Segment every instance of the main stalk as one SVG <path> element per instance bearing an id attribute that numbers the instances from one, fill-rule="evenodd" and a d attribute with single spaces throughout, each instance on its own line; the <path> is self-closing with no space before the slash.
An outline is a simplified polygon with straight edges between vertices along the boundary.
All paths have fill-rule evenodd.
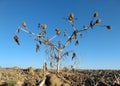
<path id="1" fill-rule="evenodd" d="M 61 54 L 60 56 L 61 52 L 60 50 L 56 51 L 58 52 L 57 65 L 57 73 L 59 73 L 60 68 L 60 64 Z"/>

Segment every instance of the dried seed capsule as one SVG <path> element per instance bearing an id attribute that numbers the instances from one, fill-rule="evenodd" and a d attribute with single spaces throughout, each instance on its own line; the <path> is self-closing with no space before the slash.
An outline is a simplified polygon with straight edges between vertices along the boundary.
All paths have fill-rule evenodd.
<path id="1" fill-rule="evenodd" d="M 107 29 L 111 30 L 112 28 L 112 26 L 107 26 L 106 25 Z"/>
<path id="2" fill-rule="evenodd" d="M 72 57 L 72 61 L 76 56 L 76 53 L 73 53 Z"/>
<path id="3" fill-rule="evenodd" d="M 75 45 L 78 45 L 79 43 L 78 39 L 77 41 L 76 39 Z"/>
<path id="4" fill-rule="evenodd" d="M 46 29 L 47 27 L 47 25 L 45 23 L 43 26 L 43 29 Z"/>
<path id="5" fill-rule="evenodd" d="M 69 16 L 68 20 L 72 21 L 74 18 L 74 14 L 72 12 Z"/>
<path id="6" fill-rule="evenodd" d="M 55 30 L 57 35 L 60 35 L 61 31 L 58 29 Z"/>
<path id="7" fill-rule="evenodd" d="M 97 24 L 101 22 L 101 19 L 97 19 L 95 23 Z"/>
<path id="8" fill-rule="evenodd" d="M 26 22 L 22 22 L 22 26 L 26 27 Z"/>
<path id="9" fill-rule="evenodd" d="M 93 17 L 97 17 L 98 16 L 98 12 L 95 12 Z"/>

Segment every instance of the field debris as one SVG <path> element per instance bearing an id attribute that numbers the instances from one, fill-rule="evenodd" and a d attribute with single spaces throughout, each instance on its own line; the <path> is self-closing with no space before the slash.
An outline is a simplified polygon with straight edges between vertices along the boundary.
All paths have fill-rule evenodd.
<path id="1" fill-rule="evenodd" d="M 44 78 L 44 73 L 43 69 L 35 69 L 31 67 L 27 69 L 22 69 L 15 67 L 13 68 L 0 68 L 0 86 L 40 86 L 41 80 L 42 82 L 45 78 L 45 82 L 44 80 L 45 85 L 42 86 L 103 86 L 101 85 L 108 86 L 120 86 L 120 70 L 76 70 L 73 72 L 74 71 L 70 71 L 68 72 L 63 70 L 58 74 L 53 71 L 55 70 L 48 70 L 48 72 Z"/>

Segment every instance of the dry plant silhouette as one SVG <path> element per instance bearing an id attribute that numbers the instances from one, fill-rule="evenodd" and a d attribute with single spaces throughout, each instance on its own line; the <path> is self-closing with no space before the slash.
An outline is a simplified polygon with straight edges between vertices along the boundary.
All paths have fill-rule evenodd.
<path id="1" fill-rule="evenodd" d="M 14 39 L 17 44 L 20 45 L 20 43 L 18 35 L 20 31 L 26 32 L 27 34 L 32 35 L 34 39 L 36 42 L 36 51 L 37 53 L 40 49 L 40 46 L 43 46 L 40 44 L 43 44 L 47 46 L 46 51 L 46 53 L 49 55 L 47 56 L 53 60 L 53 61 L 50 62 L 50 66 L 55 66 L 57 67 L 57 71 L 58 73 L 60 69 L 61 59 L 62 59 L 67 56 L 69 56 L 69 55 L 69 53 L 73 53 L 71 54 L 70 55 L 72 55 L 71 58 L 72 60 L 77 57 L 76 53 L 73 51 L 72 50 L 64 51 L 69 44 L 70 43 L 73 41 L 75 41 L 75 45 L 79 45 L 79 40 L 78 38 L 83 36 L 83 32 L 87 31 L 88 29 L 92 30 L 93 29 L 97 26 L 98 27 L 103 27 L 101 28 L 105 27 L 109 30 L 113 29 L 112 28 L 112 26 L 106 25 L 102 25 L 100 24 L 101 20 L 99 17 L 99 16 L 98 12 L 95 12 L 92 17 L 92 18 L 89 23 L 89 25 L 83 25 L 83 27 L 81 28 L 76 28 L 75 23 L 76 18 L 75 17 L 74 13 L 71 13 L 68 15 L 69 16 L 63 19 L 66 20 L 70 23 L 72 30 L 73 28 L 72 34 L 69 34 L 68 30 L 66 30 L 66 29 L 62 32 L 59 28 L 55 29 L 56 34 L 52 37 L 50 37 L 46 35 L 47 33 L 47 25 L 45 24 L 40 24 L 39 22 L 38 27 L 40 29 L 40 33 L 37 34 L 30 31 L 26 23 L 27 22 L 22 22 L 22 26 L 19 26 L 16 31 L 14 35 Z M 59 40 L 55 43 L 51 40 L 53 40 L 57 37 L 60 37 L 60 35 L 63 35 L 65 39 L 66 36 L 66 40 L 61 41 Z"/>

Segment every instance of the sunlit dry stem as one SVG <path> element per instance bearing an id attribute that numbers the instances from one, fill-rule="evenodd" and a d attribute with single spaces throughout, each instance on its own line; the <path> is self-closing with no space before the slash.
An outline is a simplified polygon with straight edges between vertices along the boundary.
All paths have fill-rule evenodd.
<path id="1" fill-rule="evenodd" d="M 60 61 L 61 57 L 60 53 L 61 55 L 62 50 L 59 49 L 57 52 L 58 52 L 57 65 L 57 72 L 59 73 Z"/>
<path id="2" fill-rule="evenodd" d="M 26 29 L 22 28 L 20 28 L 21 30 L 29 34 L 36 36 L 38 36 L 38 34 L 36 34 Z"/>
<path id="3" fill-rule="evenodd" d="M 50 37 L 50 41 L 57 37 L 57 35 L 53 36 L 51 39 Z"/>
<path id="4" fill-rule="evenodd" d="M 97 25 L 95 26 L 105 27 L 110 30 L 112 29 L 112 26 L 108 25 Z"/>

